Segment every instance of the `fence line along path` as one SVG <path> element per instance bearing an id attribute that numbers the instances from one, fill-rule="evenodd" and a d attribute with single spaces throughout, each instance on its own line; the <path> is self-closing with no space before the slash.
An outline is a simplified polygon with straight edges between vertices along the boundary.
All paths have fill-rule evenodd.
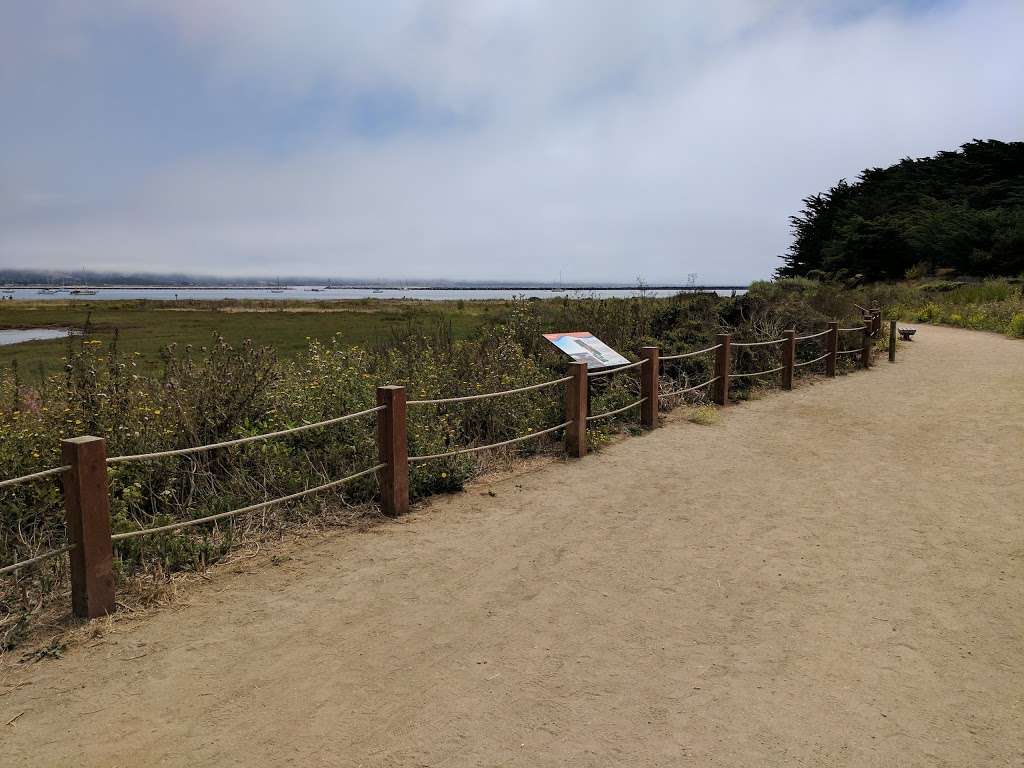
<path id="1" fill-rule="evenodd" d="M 407 401 L 405 387 L 387 386 L 377 388 L 377 405 L 357 412 L 291 428 L 204 445 L 163 450 L 149 453 L 107 457 L 105 439 L 88 435 L 61 442 L 64 465 L 0 482 L 0 489 L 59 475 L 63 478 L 65 510 L 69 542 L 65 545 L 0 567 L 0 575 L 13 574 L 67 553 L 70 562 L 72 611 L 79 617 L 95 618 L 115 611 L 114 548 L 116 542 L 209 524 L 339 487 L 373 473 L 378 480 L 380 505 L 385 515 L 403 515 L 409 508 L 409 465 L 499 448 L 561 432 L 567 456 L 579 458 L 587 454 L 587 424 L 637 410 L 639 423 L 647 429 L 657 428 L 659 404 L 667 399 L 709 388 L 716 404 L 728 405 L 731 378 L 762 377 L 782 372 L 781 387 L 792 389 L 794 369 L 825 361 L 827 375 L 835 376 L 837 357 L 858 352 L 862 368 L 870 367 L 872 340 L 880 327 L 879 313 L 866 320 L 862 327 L 842 329 L 834 321 L 824 330 L 797 338 L 795 330 L 786 331 L 783 339 L 733 342 L 730 334 L 719 334 L 713 347 L 662 356 L 658 347 L 644 347 L 639 361 L 591 372 L 583 362 L 570 363 L 567 377 L 497 392 Z M 366 416 L 375 416 L 378 454 L 375 462 L 368 456 L 366 469 L 277 498 L 260 500 L 237 509 L 197 517 L 155 527 L 112 534 L 109 510 L 107 466 L 114 464 L 149 461 L 227 449 L 331 426 Z M 565 421 L 540 430 L 492 444 L 454 447 L 438 453 L 408 456 L 407 407 L 444 406 L 563 387 Z M 589 381 L 617 375 L 636 375 L 639 379 L 640 399 L 598 414 L 588 414 Z M 663 363 L 695 358 L 713 354 L 714 376 L 698 384 L 664 392 L 661 385 Z M 733 371 L 732 348 L 779 347 L 782 365 L 759 371 Z M 797 343 L 827 336 L 825 355 L 797 364 Z M 859 332 L 859 347 L 839 350 L 839 333 Z M 890 325 L 890 338 L 894 333 L 895 322 Z"/>
<path id="2" fill-rule="evenodd" d="M 637 439 L 619 441 L 582 461 L 563 461 L 426 503 L 424 510 L 366 536 L 335 531 L 256 555 L 241 574 L 195 584 L 186 603 L 110 629 L 54 659 L 12 670 L 0 690 L 1 764 L 8 766 L 493 766 L 549 768 L 568 766 L 1015 766 L 1024 750 L 1019 706 L 1024 680 L 1022 483 L 1016 482 L 1024 423 L 1024 346 L 993 334 L 927 326 L 899 350 L 901 363 L 748 402 L 708 428 L 675 419 Z"/>

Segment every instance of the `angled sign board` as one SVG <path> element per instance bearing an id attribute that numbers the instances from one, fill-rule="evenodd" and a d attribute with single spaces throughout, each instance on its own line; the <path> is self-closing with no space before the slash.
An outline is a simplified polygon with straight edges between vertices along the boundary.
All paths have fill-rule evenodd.
<path id="1" fill-rule="evenodd" d="M 587 363 L 588 369 L 596 369 L 629 364 L 628 360 L 603 342 L 587 331 L 578 331 L 574 332 L 554 333 L 543 334 L 545 338 L 576 361 Z"/>

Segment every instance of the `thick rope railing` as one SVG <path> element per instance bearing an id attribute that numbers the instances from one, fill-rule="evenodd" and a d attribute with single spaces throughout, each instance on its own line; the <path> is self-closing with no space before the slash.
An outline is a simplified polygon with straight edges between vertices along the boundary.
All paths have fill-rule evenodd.
<path id="1" fill-rule="evenodd" d="M 766 345 L 779 344 L 785 342 L 786 338 L 773 340 L 754 342 L 734 342 L 730 345 L 733 347 L 753 347 Z"/>
<path id="2" fill-rule="evenodd" d="M 795 363 L 793 367 L 796 368 L 813 364 L 821 361 L 826 359 L 829 355 L 829 352 L 823 355 L 812 360 L 807 361 L 799 363 Z"/>
<path id="3" fill-rule="evenodd" d="M 505 446 L 520 442 L 550 433 L 569 426 L 572 422 L 568 421 L 559 425 L 508 440 L 496 443 L 455 450 L 443 453 L 415 456 L 411 456 L 407 459 L 409 463 L 415 463 L 442 458 L 450 457 L 463 454 L 473 453 L 481 451 Z"/>
<path id="4" fill-rule="evenodd" d="M 481 394 L 443 398 L 416 400 L 407 400 L 407 406 L 420 405 L 432 405 L 479 400 L 498 397 L 535 390 L 565 383 L 573 378 L 568 376 L 558 379 L 513 389 Z"/>
<path id="5" fill-rule="evenodd" d="M 730 374 L 730 378 L 740 378 L 758 376 L 772 374 L 783 370 L 784 366 L 762 371 L 743 373 L 734 373 Z"/>
<path id="6" fill-rule="evenodd" d="M 858 326 L 860 327 L 844 328 L 838 328 L 837 330 L 840 332 L 864 332 L 864 326 Z"/>
<path id="7" fill-rule="evenodd" d="M 0 481 L 0 488 L 11 486 L 63 473 L 70 470 L 72 468 L 68 465 L 49 469 L 18 477 Z"/>
<path id="8" fill-rule="evenodd" d="M 716 376 L 702 383 L 686 388 L 665 393 L 659 395 L 659 398 L 665 398 L 680 395 L 691 392 L 709 385 L 719 380 L 720 376 Z"/>
<path id="9" fill-rule="evenodd" d="M 795 341 L 802 341 L 816 338 L 820 337 L 829 333 L 829 329 L 824 330 L 818 333 L 802 336 L 795 337 Z"/>
<path id="10" fill-rule="evenodd" d="M 588 378 L 592 378 L 606 375 L 623 371 L 641 366 L 647 363 L 646 358 L 637 362 L 612 368 L 609 368 L 587 373 Z"/>
<path id="11" fill-rule="evenodd" d="M 722 345 L 718 344 L 708 348 L 691 352 L 673 355 L 660 356 L 660 361 L 676 360 L 690 357 L 714 351 L 718 349 Z"/>
<path id="12" fill-rule="evenodd" d="M 375 472 L 387 466 L 386 464 L 379 464 L 343 478 L 315 487 L 274 499 L 225 512 L 163 526 L 113 534 L 110 540 L 115 541 L 126 540 L 157 533 L 181 529 L 235 516 L 299 498 L 335 487 Z"/>
<path id="13" fill-rule="evenodd" d="M 838 355 L 859 354 L 863 352 L 862 348 L 856 348 L 854 349 L 837 351 L 835 354 Z"/>
<path id="14" fill-rule="evenodd" d="M 586 421 L 589 423 L 601 419 L 616 415 L 618 414 L 637 407 L 647 401 L 647 398 L 645 397 L 626 406 L 610 411 L 586 417 Z"/>
<path id="15" fill-rule="evenodd" d="M 197 453 L 270 439 L 313 429 L 325 427 L 356 418 L 379 412 L 387 407 L 382 405 L 340 417 L 268 433 L 199 446 L 140 454 L 126 455 L 107 458 L 107 464 L 123 463 L 156 459 Z"/>
<path id="16" fill-rule="evenodd" d="M 14 563 L 10 565 L 0 568 L 0 575 L 12 573 L 40 562 L 73 550 L 77 545 L 73 543 L 62 547 L 42 554 L 29 559 Z"/>

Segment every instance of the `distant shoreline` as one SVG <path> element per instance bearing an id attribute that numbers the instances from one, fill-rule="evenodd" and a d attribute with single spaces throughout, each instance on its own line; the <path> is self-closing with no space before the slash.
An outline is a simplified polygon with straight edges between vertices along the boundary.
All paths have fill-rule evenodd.
<path id="1" fill-rule="evenodd" d="M 55 286 L 51 284 L 20 284 L 0 286 L 0 290 L 50 290 L 55 291 L 90 290 L 249 290 L 256 291 L 279 290 L 294 290 L 300 288 L 317 287 L 321 290 L 328 290 L 449 291 L 540 291 L 547 290 L 555 292 L 618 291 L 696 291 L 747 290 L 749 285 L 518 285 L 454 285 L 420 286 L 375 284 L 332 284 L 322 287 L 318 284 L 270 285 L 199 285 L 183 284 L 179 285 L 127 284 L 77 284 L 62 286 Z"/>

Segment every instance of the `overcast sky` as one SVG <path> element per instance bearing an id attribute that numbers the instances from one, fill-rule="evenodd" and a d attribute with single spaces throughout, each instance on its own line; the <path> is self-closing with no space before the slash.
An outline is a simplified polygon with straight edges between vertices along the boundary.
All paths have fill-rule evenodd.
<path id="1" fill-rule="evenodd" d="M 1024 2 L 1017 0 L 942 1 L 674 0 L 0 0 L 0 266 L 178 271 L 224 274 L 527 279 L 683 281 L 692 272 L 704 283 L 768 277 L 789 242 L 788 217 L 800 208 L 801 199 L 861 170 L 956 147 L 973 138 L 1024 139 Z"/>

